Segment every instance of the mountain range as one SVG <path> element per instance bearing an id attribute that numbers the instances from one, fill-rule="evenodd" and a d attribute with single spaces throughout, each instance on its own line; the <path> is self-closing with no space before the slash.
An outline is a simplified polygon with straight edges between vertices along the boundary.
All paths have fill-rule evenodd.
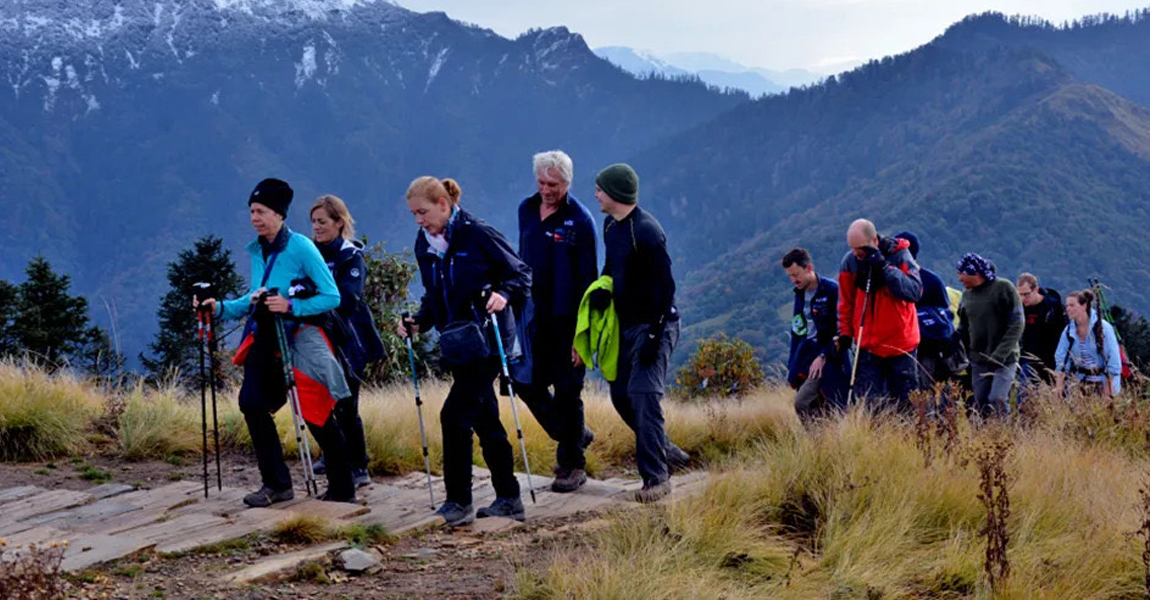
<path id="1" fill-rule="evenodd" d="M 1114 288 L 1113 301 L 1147 312 L 1150 302 L 1141 289 L 1150 162 L 1150 12 L 1086 19 L 1064 26 L 994 14 L 971 16 L 915 51 L 874 61 L 820 83 L 761 98 L 663 74 L 638 78 L 594 54 L 579 35 L 562 28 L 531 31 L 513 40 L 435 13 L 418 14 L 378 0 L 230 0 L 100 1 L 78 5 L 57 0 L 21 0 L 0 9 L 0 131 L 0 277 L 17 280 L 24 263 L 37 252 L 73 276 L 77 290 L 114 307 L 127 353 L 139 352 L 154 330 L 165 262 L 205 233 L 221 234 L 235 253 L 252 237 L 244 203 L 253 184 L 267 175 L 285 178 L 298 190 L 289 225 L 304 230 L 310 199 L 328 191 L 347 198 L 362 231 L 396 249 L 410 247 L 415 229 L 401 199 L 410 179 L 425 174 L 457 177 L 464 190 L 463 202 L 514 238 L 514 205 L 533 191 L 530 154 L 561 146 L 577 161 L 573 192 L 593 208 L 593 175 L 606 163 L 629 160 L 641 174 L 641 202 L 664 223 L 675 262 L 687 342 L 718 330 L 739 335 L 774 360 L 784 351 L 790 291 L 777 260 L 792 245 L 809 247 L 821 272 L 832 275 L 845 249 L 845 227 L 854 217 L 871 217 L 885 234 L 909 227 L 922 239 L 921 262 L 955 286 L 954 263 L 963 252 L 976 251 L 994 260 L 1005 277 L 1026 269 L 1065 292 L 1097 274 Z"/>
<path id="2" fill-rule="evenodd" d="M 707 84 L 723 89 L 731 88 L 744 91 L 755 97 L 782 92 L 789 88 L 813 84 L 821 80 L 824 76 L 802 69 L 773 70 L 747 66 L 713 53 L 697 52 L 676 52 L 663 55 L 622 46 L 605 46 L 593 49 L 597 55 L 637 76 L 646 77 L 653 75 L 668 77 L 697 77 Z"/>

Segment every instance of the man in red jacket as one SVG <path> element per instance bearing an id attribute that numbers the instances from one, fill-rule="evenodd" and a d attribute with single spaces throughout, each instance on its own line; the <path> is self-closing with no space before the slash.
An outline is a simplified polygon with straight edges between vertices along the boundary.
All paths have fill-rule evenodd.
<path id="1" fill-rule="evenodd" d="M 918 385 L 916 351 L 920 337 L 915 303 L 921 298 L 922 288 L 919 268 L 909 250 L 909 241 L 898 238 L 880 238 L 873 223 L 859 218 L 851 224 L 847 233 L 847 242 L 851 249 L 844 255 L 839 272 L 838 337 L 836 341 L 838 352 L 844 352 L 855 343 L 859 352 L 857 374 L 853 389 L 855 397 L 868 397 L 875 407 L 886 407 L 888 403 L 881 398 L 890 398 L 898 410 L 909 410 L 909 395 Z"/>

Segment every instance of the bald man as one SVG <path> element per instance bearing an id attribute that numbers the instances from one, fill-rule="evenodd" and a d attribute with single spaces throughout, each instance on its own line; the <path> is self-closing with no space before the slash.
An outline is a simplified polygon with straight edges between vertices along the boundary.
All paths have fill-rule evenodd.
<path id="1" fill-rule="evenodd" d="M 915 353 L 920 340 L 916 307 L 922 293 L 920 270 L 909 250 L 910 244 L 906 239 L 879 236 L 873 223 L 865 219 L 858 219 L 851 224 L 847 233 L 847 242 L 850 249 L 843 258 L 839 272 L 838 338 L 836 342 L 838 351 L 843 353 L 855 343 L 859 352 L 857 373 L 853 389 L 855 397 L 865 397 L 873 408 L 893 407 L 901 411 L 910 411 L 909 395 L 918 385 L 918 371 Z"/>

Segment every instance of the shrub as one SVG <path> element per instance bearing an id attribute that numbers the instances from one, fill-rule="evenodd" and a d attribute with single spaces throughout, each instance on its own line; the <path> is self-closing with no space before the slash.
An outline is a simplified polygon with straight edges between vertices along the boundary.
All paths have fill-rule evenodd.
<path id="1" fill-rule="evenodd" d="M 4 539 L 0 537 L 0 564 L 5 565 L 0 571 L 0 598 L 64 598 L 64 582 L 60 575 L 60 567 L 66 547 L 66 542 L 60 543 L 53 542 L 45 547 L 31 544 L 26 548 L 10 547 Z"/>
<path id="2" fill-rule="evenodd" d="M 200 418 L 198 408 L 180 402 L 175 387 L 149 392 L 140 384 L 128 394 L 120 420 L 117 433 L 123 457 L 132 460 L 151 458 L 162 459 L 176 454 L 196 452 L 201 449 Z"/>
<path id="3" fill-rule="evenodd" d="M 95 389 L 66 374 L 50 375 L 40 368 L 29 365 L 22 366 L 12 362 L 0 362 L 0 460 L 42 460 L 64 455 L 81 453 L 87 445 L 86 433 L 101 410 L 101 397 Z"/>
<path id="4" fill-rule="evenodd" d="M 724 333 L 702 340 L 686 364 L 676 374 L 676 387 L 687 397 L 721 397 L 738 396 L 762 384 L 765 378 L 762 367 L 755 356 L 753 348 L 741 339 L 729 339 Z"/>

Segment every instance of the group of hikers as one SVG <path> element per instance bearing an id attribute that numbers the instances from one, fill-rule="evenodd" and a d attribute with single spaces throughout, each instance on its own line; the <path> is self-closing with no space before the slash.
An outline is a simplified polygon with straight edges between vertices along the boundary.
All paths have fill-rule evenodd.
<path id="1" fill-rule="evenodd" d="M 597 173 L 595 195 L 604 218 L 605 265 L 598 270 L 596 227 L 591 212 L 570 193 L 574 167 L 570 156 L 556 149 L 532 157 L 537 192 L 520 203 L 518 253 L 504 235 L 460 205 L 462 190 L 454 180 L 423 176 L 410 183 L 405 199 L 419 230 L 413 247 L 424 292 L 415 315 L 402 317 L 393 325 L 402 338 L 437 329 L 442 365 L 453 381 L 440 413 L 446 499 L 436 512 L 452 527 L 493 515 L 524 520 L 525 511 L 513 465 L 513 449 L 500 419 L 495 383 L 501 371 L 558 447 L 552 491 L 571 493 L 587 482 L 585 452 L 595 436 L 585 423 L 581 396 L 587 364 L 597 365 L 610 385 L 611 402 L 636 437 L 636 461 L 643 483 L 635 499 L 652 503 L 671 493 L 670 470 L 685 466 L 691 458 L 667 438 L 661 405 L 670 356 L 680 334 L 674 282 L 664 232 L 657 219 L 639 207 L 639 177 L 628 164 L 614 164 Z M 246 246 L 251 258 L 251 292 L 236 299 L 192 298 L 195 309 L 215 319 L 247 319 L 236 361 L 244 369 L 239 401 L 258 460 L 262 486 L 243 499 L 248 506 L 265 507 L 295 497 L 273 416 L 289 401 L 323 450 L 313 472 L 326 474 L 328 486 L 319 499 L 354 503 L 357 488 L 370 483 L 363 425 L 358 412 L 358 393 L 366 366 L 385 352 L 363 296 L 366 273 L 362 245 L 354 239 L 354 221 L 345 203 L 335 196 L 321 196 L 311 208 L 312 238 L 293 232 L 284 224 L 294 192 L 284 180 L 264 179 L 247 199 L 257 239 Z M 472 435 L 476 433 L 497 496 L 489 506 L 475 509 L 472 496 Z"/>
<path id="2" fill-rule="evenodd" d="M 652 503 L 671 493 L 670 471 L 684 467 L 691 458 L 667 437 L 661 405 L 670 357 L 681 332 L 665 232 L 653 215 L 639 207 L 639 176 L 626 164 L 609 165 L 596 175 L 595 196 L 603 218 L 604 267 L 598 268 L 596 227 L 591 212 L 570 193 L 574 165 L 569 155 L 557 150 L 535 154 L 532 165 L 538 191 L 518 205 L 518 252 L 501 233 L 460 205 L 462 190 L 455 180 L 419 176 L 408 187 L 405 201 L 419 229 L 413 248 L 424 292 L 417 312 L 393 323 L 403 339 L 434 328 L 438 333 L 441 365 L 453 381 L 440 413 L 446 498 L 436 512 L 452 527 L 490 516 L 526 518 L 511 444 L 500 418 L 495 379 L 513 396 L 512 385 L 558 448 L 551 490 L 567 494 L 587 482 L 585 452 L 596 436 L 585 424 L 582 392 L 588 363 L 600 368 L 617 413 L 636 434 L 636 464 L 643 481 L 635 499 Z M 781 261 L 795 291 L 787 381 L 796 389 L 796 410 L 803 419 L 860 401 L 876 408 L 908 411 L 911 391 L 965 375 L 977 408 L 985 415 L 1010 413 L 1010 393 L 1017 379 L 1019 401 L 1039 380 L 1065 391 L 1071 382 L 1110 397 L 1121 392 L 1122 361 L 1116 335 L 1089 289 L 1068 294 L 1064 310 L 1059 295 L 1023 272 L 1016 286 L 997 276 L 994 265 L 977 254 L 965 254 L 955 267 L 965 292 L 947 288 L 939 276 L 918 265 L 919 239 L 910 231 L 882 238 L 869 220 L 852 222 L 837 280 L 819 275 L 807 250 L 794 248 Z M 236 299 L 193 298 L 193 306 L 206 319 L 245 320 L 244 335 L 234 361 L 244 369 L 239 401 L 259 465 L 261 488 L 243 498 L 248 506 L 263 507 L 295 498 L 273 415 L 290 401 L 298 432 L 303 422 L 321 447 L 322 457 L 313 465 L 305 458 L 305 477 L 326 473 L 328 486 L 320 500 L 354 503 L 357 489 L 371 482 L 358 397 L 366 367 L 386 353 L 363 293 L 367 274 L 362 244 L 354 239 L 354 220 L 342 199 L 324 194 L 310 207 L 311 239 L 284 225 L 294 192 L 285 181 L 265 178 L 251 192 L 248 203 L 256 239 L 249 244 L 252 290 Z M 491 505 L 475 510 L 472 494 L 472 435 L 477 435 L 496 495 Z"/>
<path id="3" fill-rule="evenodd" d="M 1129 370 L 1098 285 L 1068 294 L 1064 306 L 1057 291 L 1040 286 L 1035 274 L 1021 273 L 1016 285 L 998 276 L 994 263 L 975 253 L 966 253 L 955 265 L 962 291 L 946 287 L 939 275 L 917 265 L 921 242 L 913 232 L 904 231 L 889 237 L 878 236 L 874 223 L 859 218 L 847 229 L 848 250 L 840 263 L 837 280 L 819 275 L 808 251 L 797 247 L 786 253 L 780 262 L 795 289 L 787 381 L 796 391 L 795 408 L 804 419 L 862 401 L 873 408 L 910 412 L 912 391 L 952 380 L 962 382 L 974 400 L 969 407 L 985 417 L 1008 415 L 1012 410 L 1011 391 L 1018 407 L 1040 383 L 1052 384 L 1059 395 L 1068 395 L 1073 388 L 1107 397 L 1116 397 Z"/>

